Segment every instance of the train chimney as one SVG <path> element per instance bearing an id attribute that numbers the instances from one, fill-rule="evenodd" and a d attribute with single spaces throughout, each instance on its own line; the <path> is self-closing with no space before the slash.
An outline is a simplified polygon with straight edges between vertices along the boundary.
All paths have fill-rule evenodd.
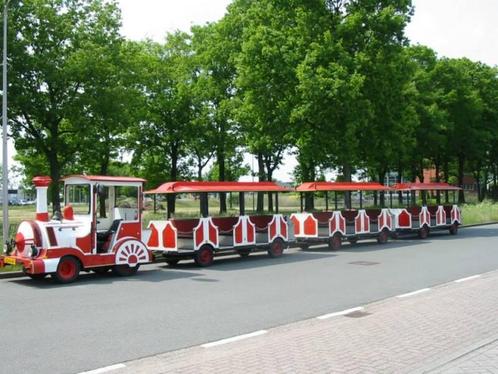
<path id="1" fill-rule="evenodd" d="M 36 220 L 48 222 L 49 218 L 48 209 L 48 204 L 47 193 L 48 187 L 53 180 L 48 176 L 38 176 L 33 178 L 32 182 L 33 182 L 36 188 Z"/>

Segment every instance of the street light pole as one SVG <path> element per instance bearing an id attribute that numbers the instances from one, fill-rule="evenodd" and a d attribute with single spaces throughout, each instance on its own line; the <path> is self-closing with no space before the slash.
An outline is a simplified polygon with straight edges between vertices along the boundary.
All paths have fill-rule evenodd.
<path id="1" fill-rule="evenodd" d="M 7 32 L 8 10 L 8 5 L 10 0 L 4 0 L 3 19 L 3 78 L 2 101 L 2 128 L 3 132 L 2 137 L 3 150 L 2 165 L 3 169 L 2 182 L 2 191 L 3 221 L 3 239 L 2 243 L 4 243 L 8 240 L 9 230 L 8 203 L 8 157 L 7 126 L 8 125 L 7 118 Z"/>

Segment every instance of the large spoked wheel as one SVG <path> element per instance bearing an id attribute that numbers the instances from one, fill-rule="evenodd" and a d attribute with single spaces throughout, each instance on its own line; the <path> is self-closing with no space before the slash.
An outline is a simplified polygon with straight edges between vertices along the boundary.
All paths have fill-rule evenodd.
<path id="1" fill-rule="evenodd" d="M 168 259 L 170 260 L 166 260 L 166 263 L 169 265 L 167 266 L 171 266 L 172 267 L 177 265 L 179 261 L 178 259 Z"/>
<path id="2" fill-rule="evenodd" d="M 272 258 L 280 257 L 283 253 L 285 248 L 285 244 L 283 240 L 280 238 L 276 238 L 270 245 L 269 249 L 268 250 L 268 255 Z"/>
<path id="3" fill-rule="evenodd" d="M 128 265 L 117 265 L 113 266 L 112 270 L 114 274 L 122 277 L 135 275 L 138 271 L 140 267 L 140 265 L 138 264 L 133 267 L 132 267 Z"/>
<path id="4" fill-rule="evenodd" d="M 65 284 L 70 283 L 74 281 L 78 278 L 81 268 L 80 262 L 75 257 L 69 256 L 61 258 L 56 271 L 52 276 L 57 282 Z"/>
<path id="5" fill-rule="evenodd" d="M 425 225 L 419 229 L 418 235 L 420 239 L 426 239 L 429 235 L 429 227 L 428 229 L 427 225 Z"/>
<path id="6" fill-rule="evenodd" d="M 383 229 L 379 234 L 379 236 L 377 238 L 377 242 L 380 244 L 384 244 L 388 242 L 389 234 L 387 230 L 385 229 Z"/>
<path id="7" fill-rule="evenodd" d="M 458 225 L 459 224 L 455 223 L 451 225 L 449 229 L 449 233 L 452 235 L 457 235 L 458 231 Z"/>
<path id="8" fill-rule="evenodd" d="M 194 260 L 197 265 L 201 267 L 206 267 L 211 266 L 214 260 L 214 253 L 212 247 L 209 245 L 204 245 L 197 251 L 196 252 L 194 256 Z"/>
<path id="9" fill-rule="evenodd" d="M 109 266 L 105 266 L 101 267 L 96 267 L 91 270 L 97 274 L 101 275 L 106 273 L 112 268 Z"/>
<path id="10" fill-rule="evenodd" d="M 329 243 L 328 241 L 329 248 L 330 250 L 334 250 L 335 251 L 340 249 L 342 245 L 342 237 L 340 233 L 336 233 L 331 237 L 329 239 Z"/>

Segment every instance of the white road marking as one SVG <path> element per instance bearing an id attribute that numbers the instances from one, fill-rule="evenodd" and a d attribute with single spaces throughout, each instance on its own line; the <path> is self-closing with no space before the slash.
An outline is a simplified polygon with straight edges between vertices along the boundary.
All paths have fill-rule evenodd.
<path id="1" fill-rule="evenodd" d="M 242 340 L 253 337 L 259 336 L 267 333 L 269 331 L 265 330 L 260 330 L 250 333 L 236 336 L 229 338 L 224 339 L 217 341 L 212 342 L 201 345 L 204 348 L 208 348 L 217 346 L 234 342 Z"/>
<path id="2" fill-rule="evenodd" d="M 337 316 L 341 316 L 357 311 L 361 311 L 365 309 L 362 307 L 355 307 L 357 308 L 353 308 L 337 312 L 327 314 L 316 317 L 317 319 L 322 320 L 330 318 Z"/>
<path id="3" fill-rule="evenodd" d="M 398 295 L 395 297 L 402 298 L 409 297 L 415 295 L 432 290 L 429 288 L 425 288 L 423 289 L 422 289 L 408 293 L 404 294 Z"/>
<path id="4" fill-rule="evenodd" d="M 99 374 L 108 372 L 119 369 L 125 368 L 126 366 L 125 364 L 119 363 L 121 364 L 117 364 L 100 368 L 95 370 L 87 371 L 79 373 L 80 374 Z"/>
<path id="5" fill-rule="evenodd" d="M 474 279 L 481 277 L 481 275 L 479 274 L 477 275 L 471 276 L 464 278 L 459 279 L 454 281 L 456 283 L 458 283 Z"/>

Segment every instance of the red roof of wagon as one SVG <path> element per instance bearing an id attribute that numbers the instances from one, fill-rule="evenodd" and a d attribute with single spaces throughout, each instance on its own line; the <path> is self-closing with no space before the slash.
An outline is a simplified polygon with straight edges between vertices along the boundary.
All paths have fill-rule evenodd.
<path id="1" fill-rule="evenodd" d="M 300 192 L 330 191 L 388 191 L 393 190 L 389 187 L 376 182 L 306 182 L 297 187 L 296 190 Z"/>
<path id="2" fill-rule="evenodd" d="M 452 191 L 461 190 L 461 188 L 456 186 L 451 185 L 447 183 L 440 182 L 438 183 L 399 183 L 394 185 L 393 188 L 399 191 L 420 191 L 441 190 Z"/>
<path id="3" fill-rule="evenodd" d="M 80 178 L 85 179 L 89 181 L 97 181 L 105 182 L 103 181 L 112 182 L 146 182 L 146 180 L 141 178 L 130 177 L 112 176 L 106 176 L 86 175 L 70 175 L 63 178 L 61 179 L 64 180 L 71 178 Z"/>
<path id="4" fill-rule="evenodd" d="M 213 192 L 289 192 L 290 190 L 273 182 L 202 182 L 180 181 L 168 182 L 161 185 L 155 189 L 144 192 L 148 194 L 187 193 Z"/>

